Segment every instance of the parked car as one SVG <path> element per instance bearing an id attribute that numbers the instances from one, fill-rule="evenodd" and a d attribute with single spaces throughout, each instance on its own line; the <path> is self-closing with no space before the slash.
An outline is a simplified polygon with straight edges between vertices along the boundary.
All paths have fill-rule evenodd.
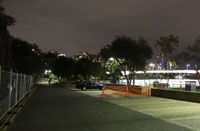
<path id="1" fill-rule="evenodd" d="M 103 84 L 98 83 L 90 81 L 85 81 L 87 82 L 79 83 L 76 85 L 76 88 L 84 90 L 89 89 L 97 89 L 102 90 L 105 85 Z"/>

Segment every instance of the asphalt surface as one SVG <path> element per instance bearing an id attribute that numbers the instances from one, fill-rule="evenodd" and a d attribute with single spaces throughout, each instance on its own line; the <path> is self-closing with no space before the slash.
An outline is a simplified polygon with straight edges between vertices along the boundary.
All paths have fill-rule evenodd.
<path id="1" fill-rule="evenodd" d="M 142 106 L 139 108 L 137 108 L 140 103 L 151 103 L 149 97 L 136 97 L 125 99 L 127 98 L 106 98 L 102 99 L 97 97 L 100 93 L 100 91 L 97 91 L 93 94 L 99 94 L 93 97 L 91 91 L 89 91 L 82 93 L 76 90 L 72 90 L 66 87 L 61 87 L 49 85 L 39 85 L 36 91 L 26 103 L 21 112 L 17 116 L 15 120 L 11 125 L 9 129 L 11 131 L 188 131 L 192 129 L 192 128 L 166 120 L 161 117 L 155 116 L 151 114 L 147 111 L 148 106 Z M 155 107 L 159 105 L 158 103 L 153 106 Z M 91 93 L 86 96 L 87 92 Z M 134 101 L 138 103 L 134 105 Z"/>

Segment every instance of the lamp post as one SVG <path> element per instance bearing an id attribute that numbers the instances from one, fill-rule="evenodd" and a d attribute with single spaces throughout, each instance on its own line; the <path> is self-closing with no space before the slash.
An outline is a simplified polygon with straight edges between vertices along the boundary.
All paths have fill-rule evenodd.
<path id="1" fill-rule="evenodd" d="M 187 71 L 190 66 L 190 64 L 187 64 L 186 67 Z"/>
<path id="2" fill-rule="evenodd" d="M 110 57 L 109 60 L 112 61 L 115 59 L 112 57 Z"/>
<path id="3" fill-rule="evenodd" d="M 150 63 L 149 66 L 153 68 L 151 69 L 154 70 L 155 64 L 154 63 Z"/>

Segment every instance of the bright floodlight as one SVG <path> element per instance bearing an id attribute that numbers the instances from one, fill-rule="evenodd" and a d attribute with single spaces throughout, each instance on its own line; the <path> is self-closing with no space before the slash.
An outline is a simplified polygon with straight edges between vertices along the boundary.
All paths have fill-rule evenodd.
<path id="1" fill-rule="evenodd" d="M 109 60 L 113 61 L 115 59 L 112 57 L 110 57 Z"/>
<path id="2" fill-rule="evenodd" d="M 44 74 L 47 74 L 53 72 L 50 70 L 45 70 Z"/>
<path id="3" fill-rule="evenodd" d="M 111 73 L 109 71 L 105 71 L 107 72 L 105 73 L 109 75 Z"/>
<path id="4" fill-rule="evenodd" d="M 149 66 L 154 67 L 155 65 L 156 64 L 150 63 Z"/>

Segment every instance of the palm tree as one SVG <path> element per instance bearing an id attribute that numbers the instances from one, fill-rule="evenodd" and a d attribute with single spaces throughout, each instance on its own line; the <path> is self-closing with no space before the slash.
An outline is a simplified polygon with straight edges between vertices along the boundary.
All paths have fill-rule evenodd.
<path id="1" fill-rule="evenodd" d="M 156 46 L 160 47 L 161 50 L 162 62 L 163 65 L 166 65 L 166 62 L 169 61 L 173 60 L 174 58 L 174 54 L 173 54 L 176 49 L 179 45 L 179 41 L 178 37 L 172 36 L 174 35 L 169 35 L 169 37 L 160 37 L 160 39 L 156 41 L 156 42 L 155 46 L 158 47 Z"/>

